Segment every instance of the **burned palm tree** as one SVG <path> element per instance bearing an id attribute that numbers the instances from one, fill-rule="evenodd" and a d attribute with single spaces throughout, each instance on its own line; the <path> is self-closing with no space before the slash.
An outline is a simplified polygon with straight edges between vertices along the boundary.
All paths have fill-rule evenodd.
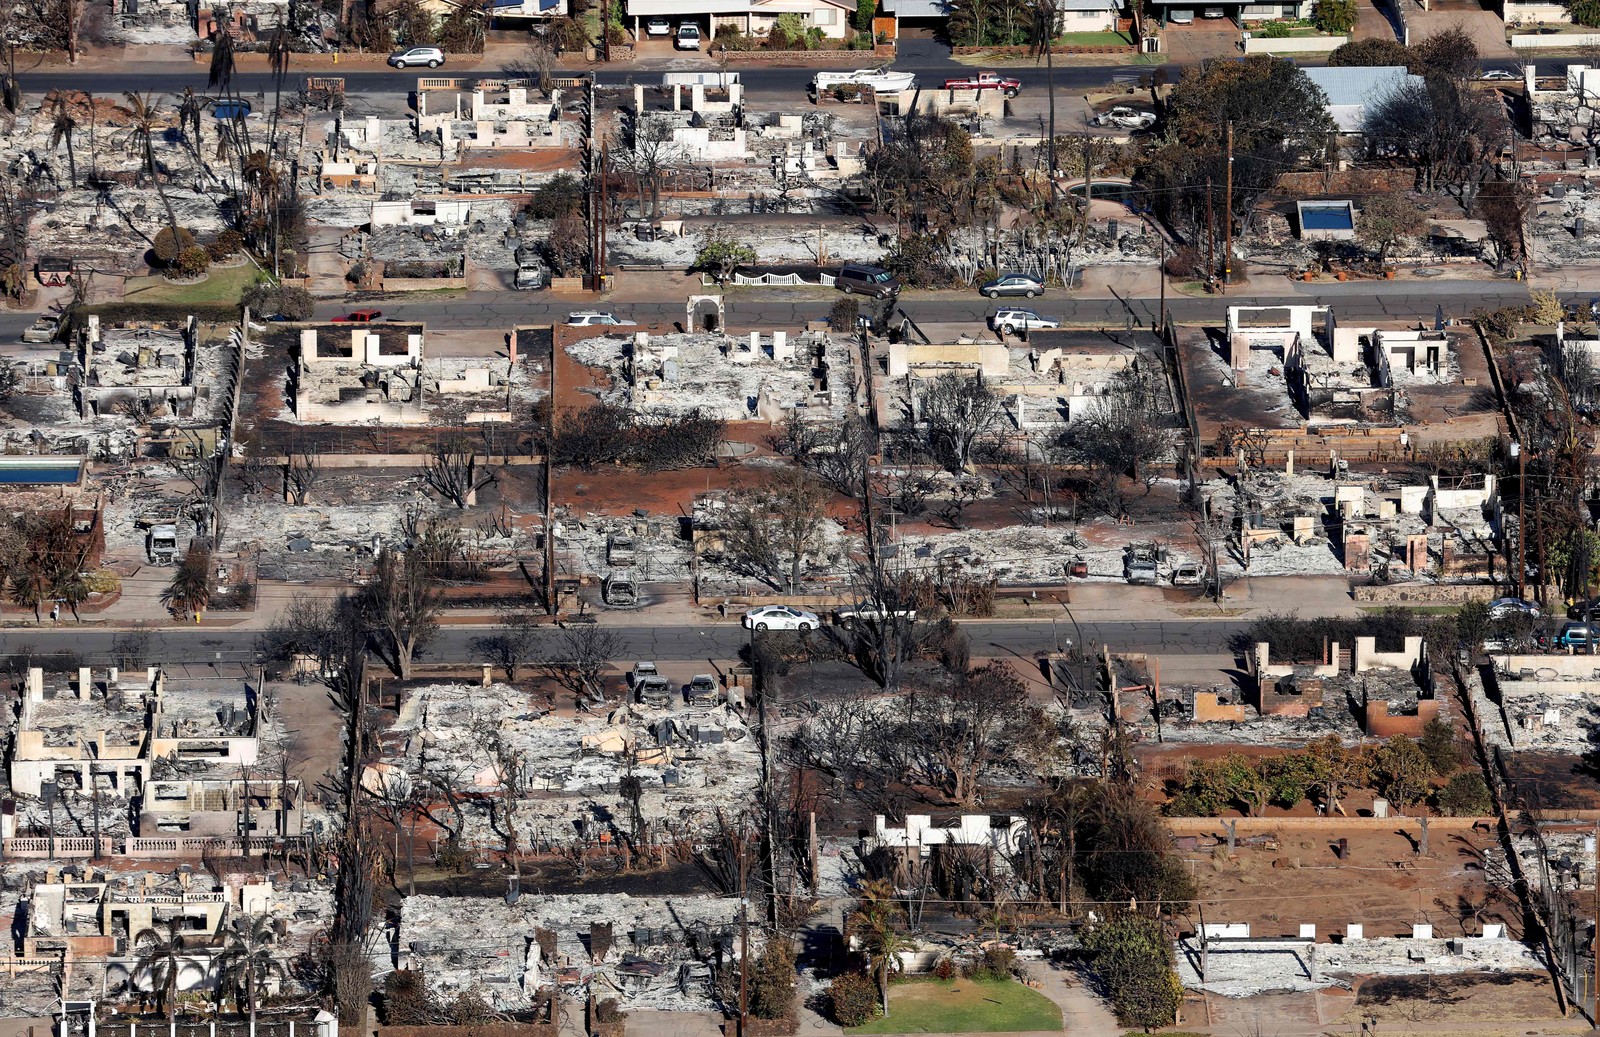
<path id="1" fill-rule="evenodd" d="M 203 122 L 205 103 L 203 97 L 195 93 L 192 87 L 185 85 L 179 102 L 178 113 L 181 128 L 187 137 L 199 171 L 202 176 L 206 165 L 203 152 Z"/>
<path id="2" fill-rule="evenodd" d="M 132 137 L 135 145 L 141 149 L 146 173 L 150 178 L 166 211 L 174 242 L 179 239 L 179 231 L 173 209 L 160 178 L 153 146 L 159 112 L 150 95 L 142 95 L 130 91 L 125 94 L 132 118 Z"/>
<path id="3" fill-rule="evenodd" d="M 65 143 L 69 170 L 69 183 L 72 188 L 77 186 L 77 177 L 74 136 L 78 126 L 78 117 L 76 111 L 68 102 L 64 93 L 57 90 L 51 110 L 50 148 L 53 152 Z"/>

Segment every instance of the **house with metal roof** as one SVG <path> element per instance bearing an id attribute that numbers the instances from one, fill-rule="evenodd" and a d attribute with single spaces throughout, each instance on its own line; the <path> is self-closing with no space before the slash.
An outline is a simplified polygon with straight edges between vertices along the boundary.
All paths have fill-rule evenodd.
<path id="1" fill-rule="evenodd" d="M 1307 77 L 1322 90 L 1327 98 L 1326 110 L 1341 133 L 1356 134 L 1363 132 L 1366 107 L 1376 103 L 1397 89 L 1423 81 L 1422 77 L 1410 73 L 1405 66 L 1377 66 L 1373 67 L 1307 67 L 1303 69 Z"/>

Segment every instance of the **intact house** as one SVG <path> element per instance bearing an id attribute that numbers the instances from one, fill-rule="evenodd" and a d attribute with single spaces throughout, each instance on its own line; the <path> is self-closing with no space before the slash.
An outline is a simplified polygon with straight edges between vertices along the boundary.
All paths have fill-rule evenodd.
<path id="1" fill-rule="evenodd" d="M 1358 134 L 1364 132 L 1367 110 L 1398 89 L 1423 83 L 1422 77 L 1412 74 L 1403 66 L 1378 66 L 1374 67 L 1304 67 L 1305 74 L 1326 96 L 1326 111 L 1341 134 Z"/>
<path id="2" fill-rule="evenodd" d="M 669 18 L 675 23 L 696 22 L 708 39 L 713 39 L 717 31 L 724 29 L 735 30 L 747 36 L 765 36 L 784 14 L 798 14 L 807 28 L 819 28 L 827 38 L 842 39 L 846 37 L 850 20 L 856 10 L 856 4 L 847 0 L 627 0 L 627 15 L 636 38 L 644 38 L 644 20 L 659 16 Z"/>

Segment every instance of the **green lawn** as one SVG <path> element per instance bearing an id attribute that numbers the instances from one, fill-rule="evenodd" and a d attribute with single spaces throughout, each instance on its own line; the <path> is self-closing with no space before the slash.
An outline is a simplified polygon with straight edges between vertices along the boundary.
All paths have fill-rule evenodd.
<path id="1" fill-rule="evenodd" d="M 929 979 L 899 983 L 890 988 L 890 1016 L 873 1020 L 861 1027 L 848 1030 L 849 1034 L 903 1034 L 907 1033 L 1057 1031 L 1063 1029 L 1059 1007 L 1038 992 L 1015 981 L 981 982 L 966 979 L 943 981 Z"/>
<path id="2" fill-rule="evenodd" d="M 1056 45 L 1089 46 L 1129 46 L 1129 40 L 1121 34 L 1114 32 L 1077 32 L 1063 34 L 1056 39 Z"/>
<path id="3" fill-rule="evenodd" d="M 130 278 L 125 285 L 125 301 L 140 303 L 168 303 L 223 304 L 237 303 L 244 289 L 254 282 L 257 272 L 256 265 L 247 262 L 243 266 L 212 271 L 204 282 L 190 285 L 173 283 L 158 275 L 144 278 Z"/>

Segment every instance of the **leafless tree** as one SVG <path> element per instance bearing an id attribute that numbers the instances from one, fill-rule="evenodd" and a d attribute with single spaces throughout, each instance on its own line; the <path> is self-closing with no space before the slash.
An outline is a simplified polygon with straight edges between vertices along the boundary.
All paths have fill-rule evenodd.
<path id="1" fill-rule="evenodd" d="M 817 549 L 829 495 L 827 489 L 806 471 L 784 467 L 753 489 L 736 495 L 730 502 L 725 539 L 725 562 L 735 570 L 767 583 L 777 589 L 798 587 L 805 557 Z"/>
<path id="2" fill-rule="evenodd" d="M 931 456 L 953 473 L 965 472 L 971 463 L 976 442 L 998 424 L 1002 411 L 1002 401 L 978 372 L 971 376 L 953 371 L 928 380 L 919 393 L 911 427 L 920 433 L 922 444 Z"/>
<path id="3" fill-rule="evenodd" d="M 386 652 L 398 676 L 408 680 L 416 651 L 430 639 L 436 630 L 441 599 L 434 578 L 419 550 L 401 553 L 385 546 L 378 554 L 373 580 L 362 590 L 361 603 L 378 643 Z"/>
<path id="4" fill-rule="evenodd" d="M 1106 394 L 1068 428 L 1063 443 L 1068 459 L 1082 466 L 1090 475 L 1109 512 L 1120 514 L 1124 507 L 1119 489 L 1120 479 L 1126 476 L 1143 483 L 1148 493 L 1157 475 L 1157 462 L 1171 450 L 1172 434 L 1161 425 L 1150 394 L 1136 366 L 1119 373 Z"/>
<path id="5" fill-rule="evenodd" d="M 311 494 L 320 477 L 321 467 L 316 452 L 291 452 L 284 470 L 286 493 L 292 504 L 304 506 L 310 502 Z"/>
<path id="6" fill-rule="evenodd" d="M 476 502 L 476 492 L 496 479 L 494 470 L 486 466 L 480 468 L 474 446 L 465 436 L 451 435 L 437 439 L 424 470 L 424 478 L 428 486 L 462 511 Z"/>
<path id="7" fill-rule="evenodd" d="M 792 410 L 775 442 L 779 451 L 791 457 L 802 467 L 813 472 L 836 491 L 858 502 L 865 499 L 870 460 L 877 449 L 876 433 L 861 415 L 849 414 L 840 422 L 807 420 Z"/>
<path id="8" fill-rule="evenodd" d="M 671 126 L 666 121 L 635 113 L 632 125 L 612 143 L 611 155 L 618 168 L 635 179 L 642 211 L 648 198 L 649 210 L 645 218 L 651 222 L 661 219 L 660 195 L 663 182 L 672 171 L 684 163 L 685 155 L 673 139 Z"/>
<path id="9" fill-rule="evenodd" d="M 484 733 L 487 748 L 492 759 L 499 790 L 498 807 L 492 808 L 491 820 L 504 841 L 504 851 L 511 861 L 514 875 L 520 879 L 521 836 L 517 816 L 517 809 L 526 792 L 525 783 L 525 765 L 520 752 L 501 729 L 499 717 L 479 716 L 475 727 Z"/>
<path id="10" fill-rule="evenodd" d="M 497 613 L 497 624 L 493 633 L 474 638 L 472 643 L 474 650 L 481 653 L 490 663 L 504 670 L 507 681 L 515 681 L 519 670 L 529 658 L 536 644 L 535 612 L 530 601 L 501 608 Z"/>
<path id="11" fill-rule="evenodd" d="M 565 629 L 550 647 L 539 667 L 542 674 L 573 694 L 580 708 L 588 708 L 589 704 L 603 702 L 605 698 L 604 675 L 611 660 L 621 657 L 624 645 L 614 632 L 595 625 L 580 625 Z"/>

